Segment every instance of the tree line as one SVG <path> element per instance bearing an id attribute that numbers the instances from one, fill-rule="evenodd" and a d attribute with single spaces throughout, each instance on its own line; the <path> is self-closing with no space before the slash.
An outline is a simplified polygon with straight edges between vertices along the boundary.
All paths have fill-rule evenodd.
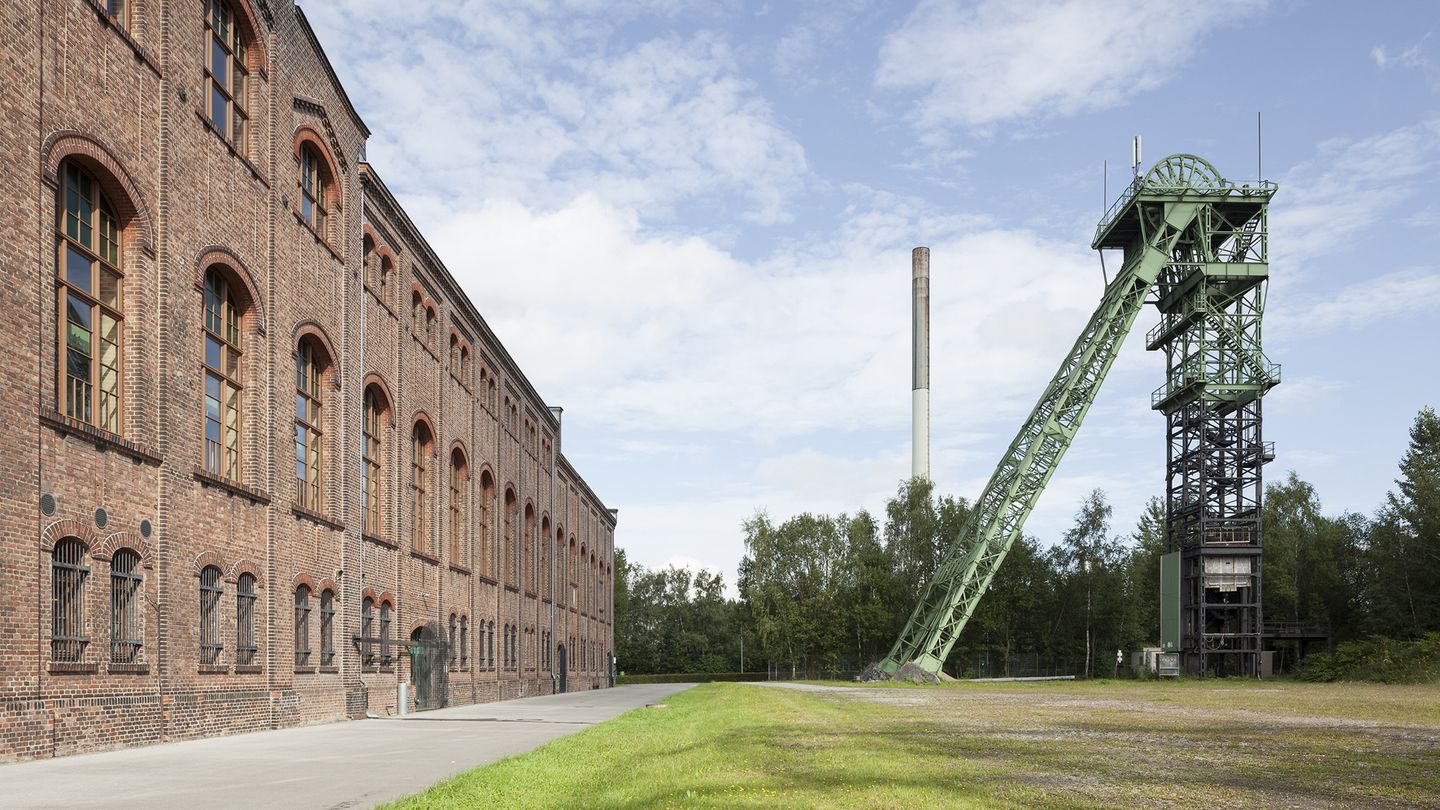
<path id="1" fill-rule="evenodd" d="M 738 570 L 737 598 L 728 597 L 720 574 L 674 569 L 652 570 L 630 563 L 616 551 L 616 646 L 620 668 L 630 673 L 740 671 L 743 644 L 746 671 L 771 667 L 838 672 L 855 671 L 887 654 L 971 507 L 965 499 L 936 493 L 928 480 L 914 479 L 901 483 L 879 516 L 865 510 L 841 515 L 801 514 L 778 523 L 761 511 L 742 524 L 746 552 Z M 1266 621 L 1291 621 L 1326 627 L 1336 642 L 1360 639 L 1418 639 L 1440 631 L 1440 417 L 1427 407 L 1416 416 L 1394 486 L 1374 514 L 1326 513 L 1315 488 L 1292 472 L 1266 487 L 1263 512 L 1262 597 Z M 1115 671 L 1115 651 L 1158 645 L 1159 558 L 1165 551 L 1163 502 L 1153 497 L 1130 530 L 1117 529 L 1105 493 L 1097 489 L 1081 499 L 1071 527 L 1055 538 L 1018 537 L 945 664 L 948 673 L 1005 675 L 1017 670 L 1105 676 Z"/>

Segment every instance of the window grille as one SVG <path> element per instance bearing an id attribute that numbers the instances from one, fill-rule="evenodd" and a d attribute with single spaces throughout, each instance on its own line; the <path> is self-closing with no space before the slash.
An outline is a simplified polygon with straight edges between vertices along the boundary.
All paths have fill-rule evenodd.
<path id="1" fill-rule="evenodd" d="M 452 669 L 456 667 L 458 660 L 457 618 L 454 613 L 452 613 L 449 618 L 448 630 L 449 664 Z"/>
<path id="2" fill-rule="evenodd" d="M 200 664 L 211 665 L 218 663 L 223 647 L 219 631 L 218 608 L 223 592 L 220 582 L 221 572 L 217 566 L 208 566 L 201 571 L 199 588 L 200 604 L 199 620 L 200 658 Z"/>
<path id="3" fill-rule="evenodd" d="M 374 665 L 376 660 L 372 641 L 374 629 L 374 600 L 370 597 L 365 597 L 362 603 L 361 630 L 361 652 L 362 664 L 367 667 Z"/>
<path id="4" fill-rule="evenodd" d="M 393 608 L 389 602 L 382 602 L 380 609 L 380 630 L 381 662 L 382 666 L 389 666 L 392 662 L 390 638 L 391 616 Z"/>
<path id="5" fill-rule="evenodd" d="M 59 662 L 80 662 L 89 639 L 84 633 L 85 629 L 83 604 L 84 586 L 90 569 L 83 564 L 84 546 L 78 539 L 68 538 L 57 543 L 52 552 L 52 660 Z"/>
<path id="6" fill-rule="evenodd" d="M 309 616 L 311 608 L 309 604 L 310 588 L 306 585 L 300 585 L 295 592 L 295 619 L 294 623 L 295 631 L 295 667 L 305 667 L 309 665 L 311 651 L 309 645 Z"/>
<path id="7" fill-rule="evenodd" d="M 236 664 L 244 666 L 254 665 L 258 651 L 254 629 L 254 617 L 256 597 L 255 586 L 257 581 L 253 575 L 246 573 L 238 577 L 237 590 L 236 621 L 237 642 L 236 655 Z"/>
<path id="8" fill-rule="evenodd" d="M 321 593 L 320 606 L 321 662 L 321 666 L 329 666 L 333 665 L 335 654 L 333 639 L 335 610 L 334 601 L 335 594 L 332 590 L 326 589 Z"/>
<path id="9" fill-rule="evenodd" d="M 111 560 L 111 662 L 116 663 L 132 664 L 138 662 L 142 643 L 141 639 L 139 618 L 141 575 L 139 571 L 139 555 L 130 549 L 122 549 L 115 552 Z"/>

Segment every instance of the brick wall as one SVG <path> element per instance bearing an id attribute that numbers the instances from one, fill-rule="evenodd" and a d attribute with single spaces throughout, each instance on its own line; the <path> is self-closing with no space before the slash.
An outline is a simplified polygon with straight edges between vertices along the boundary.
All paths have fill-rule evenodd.
<path id="1" fill-rule="evenodd" d="M 0 52 L 0 306 L 0 479 L 0 733 L 0 762 L 397 712 L 397 686 L 413 679 L 410 655 L 399 645 L 389 666 L 362 664 L 359 646 L 361 600 L 367 595 L 393 606 L 391 638 L 406 643 L 415 632 L 446 641 L 452 617 L 465 620 L 467 661 L 438 656 L 447 676 L 430 700 L 451 705 L 548 693 L 554 682 L 538 642 L 553 630 L 554 644 L 587 645 L 586 661 L 571 651 L 568 689 L 603 687 L 611 638 L 608 582 L 615 520 L 560 454 L 560 425 L 363 156 L 367 132 L 298 9 L 285 0 L 230 3 L 247 44 L 249 136 L 235 144 L 209 123 L 205 3 L 133 3 L 130 20 L 110 20 L 92 0 L 33 0 L 13 5 L 0 21 L 8 47 Z M 121 428 L 113 434 L 60 416 L 57 380 L 60 338 L 56 291 L 57 220 L 67 162 L 94 176 L 120 219 L 124 281 Z M 203 280 L 210 267 L 223 275 L 240 301 L 240 472 L 232 481 L 204 471 Z M 300 509 L 295 469 L 296 352 L 301 340 L 322 348 L 322 495 L 313 508 Z M 51 548 L 70 536 L 85 544 L 84 651 L 79 662 L 51 661 Z M 139 654 L 135 663 L 111 664 L 110 558 L 121 548 L 140 554 Z M 361 462 L 362 399 L 373 384 L 388 404 L 381 435 L 381 526 L 362 533 Z M 301 217 L 300 150 L 320 156 L 329 222 L 317 229 Z M 213 664 L 201 658 L 201 572 L 212 565 L 221 572 L 214 628 L 222 649 Z M 418 420 L 427 427 L 426 508 L 416 533 L 410 436 Z M 253 665 L 237 660 L 239 581 L 255 576 Z M 296 665 L 296 593 L 309 586 L 309 662 Z M 320 661 L 320 593 L 334 593 L 334 661 Z M 505 564 L 503 499 L 514 492 L 519 578 Z M 502 666 L 506 625 L 527 642 L 517 667 Z M 431 337 L 411 319 L 413 292 L 435 313 Z M 451 465 L 458 459 L 468 475 L 458 487 L 461 520 L 452 520 Z M 486 631 L 493 621 L 495 666 L 491 666 Z"/>

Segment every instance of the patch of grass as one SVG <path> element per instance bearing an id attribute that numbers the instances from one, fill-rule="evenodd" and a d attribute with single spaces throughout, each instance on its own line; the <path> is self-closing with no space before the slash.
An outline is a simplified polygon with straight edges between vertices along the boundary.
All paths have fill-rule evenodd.
<path id="1" fill-rule="evenodd" d="M 1191 806 L 1201 800 L 1214 806 L 1440 806 L 1440 689 L 1433 687 L 1200 681 L 1176 683 L 1096 682 L 961 684 L 910 688 L 797 690 L 745 684 L 707 684 L 667 699 L 668 708 L 636 710 L 518 757 L 467 772 L 392 806 L 397 808 L 542 807 L 825 807 Z"/>

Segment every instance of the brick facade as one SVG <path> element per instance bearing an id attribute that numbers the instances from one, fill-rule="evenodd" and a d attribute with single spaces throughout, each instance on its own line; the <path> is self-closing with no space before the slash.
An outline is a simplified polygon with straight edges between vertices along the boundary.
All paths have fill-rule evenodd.
<path id="1" fill-rule="evenodd" d="M 211 0 L 127 0 L 123 19 L 111 18 L 103 0 L 25 0 L 0 18 L 0 308 L 0 701 L 0 762 L 397 712 L 398 689 L 448 705 L 550 693 L 563 676 L 568 690 L 606 686 L 612 645 L 611 563 L 616 519 L 560 454 L 561 420 L 547 407 L 363 156 L 367 132 L 303 16 L 290 0 L 227 0 L 225 20 L 207 26 Z M 68 172 L 73 167 L 96 182 L 118 225 L 121 281 L 117 429 L 66 414 L 67 314 L 59 307 Z M 206 328 L 207 276 L 227 285 L 236 311 L 238 406 L 219 436 L 235 435 L 235 467 L 214 466 L 207 455 Z M 245 47 L 232 57 L 247 73 L 224 129 L 243 108 L 247 126 L 237 139 L 212 122 L 211 37 L 233 25 Z M 54 653 L 55 546 L 83 545 L 83 585 L 63 603 L 78 613 L 83 650 L 73 657 Z M 316 357 L 316 498 L 307 501 L 296 469 L 297 365 Z M 138 653 L 123 662 L 114 650 L 112 557 L 138 558 Z M 413 637 L 441 674 L 421 686 L 407 645 Z M 318 165 L 313 195 L 326 214 L 307 216 L 301 166 Z M 254 582 L 253 622 L 243 622 L 241 585 Z M 389 619 L 390 661 L 377 649 L 382 612 Z M 242 661 L 242 624 L 253 628 L 253 658 Z M 378 430 L 366 431 L 366 390 L 379 413 Z M 378 518 L 366 523 L 367 489 Z M 321 648 L 327 625 L 334 657 Z"/>

